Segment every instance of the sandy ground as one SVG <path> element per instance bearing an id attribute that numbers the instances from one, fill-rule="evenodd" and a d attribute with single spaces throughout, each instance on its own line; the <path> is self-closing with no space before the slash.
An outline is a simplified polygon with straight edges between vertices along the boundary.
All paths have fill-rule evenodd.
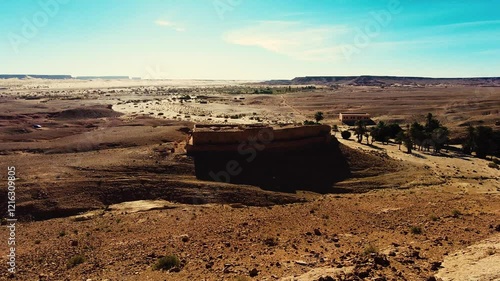
<path id="1" fill-rule="evenodd" d="M 437 176 L 446 179 L 446 182 L 436 188 L 459 194 L 491 194 L 498 198 L 500 191 L 500 170 L 492 169 L 487 166 L 488 161 L 458 154 L 453 152 L 443 152 L 439 154 L 427 152 L 415 151 L 411 154 L 404 153 L 396 144 L 370 146 L 358 143 L 352 140 L 341 140 L 342 143 L 359 150 L 383 151 L 393 158 L 417 164 L 424 165 Z M 497 234 L 464 249 L 449 255 L 442 264 L 442 268 L 436 276 L 445 281 L 458 280 L 500 280 L 500 235 Z"/>
<path id="2" fill-rule="evenodd" d="M 495 235 L 476 244 L 454 253 L 445 258 L 442 265 L 443 267 L 436 276 L 446 281 L 450 280 L 462 280 L 465 276 L 469 280 L 500 280 L 500 255 L 498 254 L 500 250 L 500 235 Z"/>

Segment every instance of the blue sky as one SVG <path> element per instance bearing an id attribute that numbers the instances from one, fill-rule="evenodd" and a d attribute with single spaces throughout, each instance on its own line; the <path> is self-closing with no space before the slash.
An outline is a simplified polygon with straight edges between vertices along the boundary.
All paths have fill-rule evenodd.
<path id="1" fill-rule="evenodd" d="M 500 0 L 465 1 L 401 0 L 147 0 L 0 0 L 0 73 L 12 73 L 91 75 L 127 75 L 147 78 L 198 79 L 289 79 L 297 76 L 314 75 L 385 75 L 451 77 L 500 76 Z"/>

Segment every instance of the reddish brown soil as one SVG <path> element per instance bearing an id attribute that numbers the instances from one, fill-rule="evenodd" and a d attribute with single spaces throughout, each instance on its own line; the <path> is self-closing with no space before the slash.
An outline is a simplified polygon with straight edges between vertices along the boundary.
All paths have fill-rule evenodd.
<path id="1" fill-rule="evenodd" d="M 479 169 L 473 165 L 487 166 L 487 162 L 464 161 L 470 173 L 461 178 L 448 171 L 377 149 L 361 150 L 347 142 L 341 148 L 350 166 L 353 178 L 334 184 L 330 194 L 322 195 L 303 190 L 288 193 L 265 190 L 254 186 L 234 185 L 199 181 L 194 177 L 192 160 L 186 156 L 183 146 L 192 123 L 118 114 L 106 106 L 117 101 L 94 93 L 84 100 L 55 97 L 43 103 L 36 99 L 14 99 L 11 94 L 0 97 L 0 163 L 5 175 L 7 166 L 17 166 L 17 213 L 20 220 L 17 231 L 17 280 L 248 280 L 275 280 L 305 273 L 316 268 L 342 268 L 347 272 L 344 280 L 384 280 L 374 278 L 383 276 L 388 280 L 425 280 L 436 273 L 437 265 L 449 254 L 497 234 L 500 222 L 497 170 Z M 488 125 L 499 116 L 493 105 L 498 99 L 497 94 L 471 101 L 474 106 L 449 102 L 456 95 L 465 97 L 468 90 L 439 89 L 443 95 L 436 95 L 436 89 L 411 89 L 405 92 L 391 91 L 370 95 L 356 88 L 356 93 L 299 93 L 263 98 L 249 95 L 244 102 L 287 114 L 291 111 L 308 116 L 316 110 L 326 111 L 327 123 L 335 121 L 334 112 L 346 107 L 371 113 L 385 120 L 409 120 L 431 110 L 441 113 L 462 108 L 463 112 L 450 113 L 450 127 L 458 127 L 462 122 L 484 119 Z M 144 199 L 161 199 L 179 203 L 172 208 L 132 213 L 107 208 L 111 204 Z M 171 271 L 154 271 L 153 266 L 160 257 L 172 254 L 180 257 L 181 267 Z M 2 254 L 0 280 L 8 280 L 6 257 Z M 84 262 L 73 267 L 67 265 L 74 255 L 82 255 Z M 67 217 L 91 210 L 96 212 L 83 218 Z M 457 186 L 463 182 L 470 186 L 466 193 Z M 7 228 L 1 228 L 0 237 L 7 237 Z M 2 197 L 0 205 L 5 210 L 6 201 Z"/>

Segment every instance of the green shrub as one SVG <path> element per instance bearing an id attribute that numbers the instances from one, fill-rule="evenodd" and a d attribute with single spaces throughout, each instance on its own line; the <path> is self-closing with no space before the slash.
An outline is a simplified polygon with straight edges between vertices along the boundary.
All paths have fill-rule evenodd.
<path id="1" fill-rule="evenodd" d="M 413 234 L 421 234 L 422 232 L 422 231 L 421 227 L 415 226 L 411 226 L 410 228 L 410 232 Z"/>
<path id="2" fill-rule="evenodd" d="M 180 261 L 177 256 L 173 255 L 169 255 L 159 259 L 153 267 L 154 270 L 168 270 L 172 268 L 177 267 L 180 265 Z"/>
<path id="3" fill-rule="evenodd" d="M 352 135 L 351 132 L 347 131 L 342 131 L 341 134 L 342 138 L 345 139 L 349 139 L 351 136 Z"/>
<path id="4" fill-rule="evenodd" d="M 373 245 L 371 244 L 369 244 L 365 247 L 364 252 L 365 255 L 374 254 L 378 253 L 378 249 Z"/>
<path id="5" fill-rule="evenodd" d="M 455 218 L 457 218 L 461 216 L 462 215 L 461 211 L 460 211 L 456 209 L 455 208 L 452 212 L 452 216 Z"/>
<path id="6" fill-rule="evenodd" d="M 271 237 L 264 239 L 264 244 L 271 247 L 279 245 L 278 244 L 278 239 Z"/>
<path id="7" fill-rule="evenodd" d="M 71 268 L 83 263 L 85 260 L 85 258 L 81 255 L 76 255 L 69 259 L 69 260 L 66 267 Z"/>

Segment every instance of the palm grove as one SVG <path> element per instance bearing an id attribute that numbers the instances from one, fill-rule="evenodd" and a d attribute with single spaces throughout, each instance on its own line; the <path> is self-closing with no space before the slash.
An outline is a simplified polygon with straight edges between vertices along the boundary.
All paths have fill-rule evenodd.
<path id="1" fill-rule="evenodd" d="M 365 138 L 368 145 L 376 141 L 386 145 L 392 138 L 395 142 L 406 147 L 408 153 L 411 153 L 413 149 L 424 151 L 430 151 L 439 152 L 444 148 L 448 149 L 450 131 L 438 120 L 430 113 L 426 117 L 424 125 L 416 121 L 411 124 L 408 124 L 405 129 L 394 123 L 388 124 L 382 121 L 372 128 L 368 128 L 362 120 L 355 123 L 354 134 L 360 144 Z M 491 127 L 481 126 L 475 127 L 469 124 L 464 137 L 459 140 L 462 144 L 462 151 L 467 154 L 475 153 L 477 157 L 482 158 L 489 156 L 495 156 L 499 157 L 500 149 L 500 131 L 494 131 Z M 342 137 L 348 139 L 352 135 L 347 131 L 343 131 Z"/>

